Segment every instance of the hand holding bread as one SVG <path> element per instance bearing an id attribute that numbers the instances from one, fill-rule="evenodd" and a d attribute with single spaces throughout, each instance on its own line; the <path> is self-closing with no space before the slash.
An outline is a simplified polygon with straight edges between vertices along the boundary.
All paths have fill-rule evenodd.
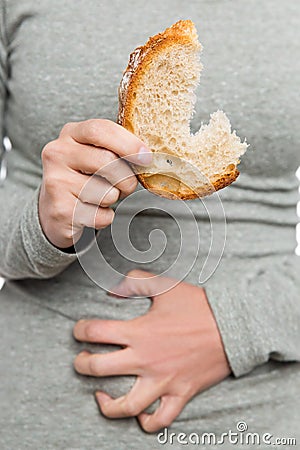
<path id="1" fill-rule="evenodd" d="M 67 248 L 73 246 L 81 237 L 84 227 L 100 229 L 110 225 L 114 217 L 114 212 L 111 205 L 117 201 L 120 196 L 127 196 L 135 190 L 137 183 L 136 178 L 125 159 L 135 163 L 145 165 L 151 161 L 152 155 L 140 139 L 112 121 L 101 119 L 92 119 L 88 121 L 68 123 L 63 127 L 59 136 L 56 140 L 49 142 L 42 150 L 43 176 L 39 199 L 39 216 L 41 225 L 45 235 L 52 244 L 59 248 Z"/>

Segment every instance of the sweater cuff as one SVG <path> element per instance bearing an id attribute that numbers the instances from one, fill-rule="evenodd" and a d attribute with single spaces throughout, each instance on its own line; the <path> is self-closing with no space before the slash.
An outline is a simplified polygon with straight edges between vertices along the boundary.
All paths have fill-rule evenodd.
<path id="1" fill-rule="evenodd" d="M 23 243 L 25 251 L 35 273 L 41 277 L 45 278 L 49 278 L 54 276 L 61 272 L 77 259 L 77 255 L 63 252 L 51 244 L 46 237 L 43 231 L 39 220 L 38 205 L 40 187 L 34 193 L 25 206 L 23 212 L 21 219 L 21 230 Z"/>
<path id="2" fill-rule="evenodd" d="M 244 294 L 233 289 L 229 289 L 218 283 L 209 283 L 205 288 L 207 298 L 218 326 L 223 343 L 226 355 L 233 374 L 236 378 L 244 375 L 252 370 L 257 366 L 264 363 L 269 359 L 269 355 L 260 344 L 260 339 L 258 339 L 252 325 L 253 315 L 250 310 L 247 300 Z"/>

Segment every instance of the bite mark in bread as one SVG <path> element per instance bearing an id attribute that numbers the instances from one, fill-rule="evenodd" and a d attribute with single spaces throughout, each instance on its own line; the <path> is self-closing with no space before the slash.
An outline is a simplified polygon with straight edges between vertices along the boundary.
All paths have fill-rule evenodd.
<path id="1" fill-rule="evenodd" d="M 209 124 L 202 126 L 196 134 L 190 134 L 190 120 L 192 116 L 196 99 L 194 93 L 199 82 L 201 69 L 200 54 L 202 47 L 198 40 L 196 28 L 190 19 L 178 22 L 163 32 L 149 38 L 145 45 L 137 48 L 131 53 L 128 65 L 121 80 L 119 91 L 119 104 L 118 123 L 142 139 L 154 153 L 154 161 L 152 166 L 145 168 L 132 165 L 133 169 L 142 185 L 153 193 L 172 199 L 179 198 L 184 200 L 202 197 L 231 184 L 239 175 L 237 168 L 239 157 L 247 150 L 247 144 L 241 141 L 231 129 L 229 120 L 221 110 L 212 114 Z M 176 165 L 176 170 L 163 164 L 168 156 L 172 164 L 172 155 L 181 158 L 182 166 Z M 199 170 L 200 175 L 190 170 L 190 164 Z"/>

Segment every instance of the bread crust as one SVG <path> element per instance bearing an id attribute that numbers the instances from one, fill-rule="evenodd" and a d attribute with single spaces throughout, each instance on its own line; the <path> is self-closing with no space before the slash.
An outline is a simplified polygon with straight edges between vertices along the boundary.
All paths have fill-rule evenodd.
<path id="1" fill-rule="evenodd" d="M 172 45 L 185 44 L 189 44 L 194 45 L 200 49 L 201 45 L 197 40 L 197 34 L 193 22 L 189 20 L 180 20 L 169 28 L 163 32 L 151 37 L 144 46 L 137 47 L 130 55 L 128 65 L 123 74 L 119 89 L 119 102 L 118 123 L 128 129 L 133 128 L 131 123 L 132 113 L 134 106 L 134 93 L 139 83 L 139 80 L 143 72 L 147 69 L 147 65 L 152 62 L 153 57 L 166 48 L 170 48 Z"/>
<path id="2" fill-rule="evenodd" d="M 235 168 L 229 172 L 221 175 L 217 175 L 212 179 L 211 179 L 209 184 L 205 185 L 200 189 L 194 190 L 182 182 L 180 182 L 180 189 L 178 189 L 172 178 L 167 175 L 157 174 L 153 175 L 139 174 L 137 172 L 137 177 L 143 187 L 144 187 L 154 194 L 170 199 L 192 200 L 198 198 L 204 197 L 229 185 L 236 180 L 239 175 L 239 171 Z M 169 178 L 168 188 L 165 187 L 166 181 Z M 163 177 L 165 181 L 163 181 L 158 177 Z"/>
<path id="3" fill-rule="evenodd" d="M 135 49 L 130 56 L 128 65 L 123 74 L 119 89 L 119 100 L 118 123 L 134 134 L 134 128 L 132 120 L 135 101 L 135 92 L 139 86 L 139 81 L 156 54 L 160 53 L 164 50 L 178 44 L 189 45 L 200 51 L 202 47 L 198 40 L 196 29 L 192 21 L 188 20 L 180 20 L 165 31 L 149 38 L 146 44 Z M 197 192 L 182 182 L 174 182 L 168 175 L 160 174 L 141 174 L 132 164 L 132 168 L 142 186 L 155 194 L 171 199 L 189 200 L 208 195 L 231 184 L 238 177 L 239 172 L 235 166 L 221 174 L 216 175 L 210 179 L 208 184 L 197 190 Z"/>

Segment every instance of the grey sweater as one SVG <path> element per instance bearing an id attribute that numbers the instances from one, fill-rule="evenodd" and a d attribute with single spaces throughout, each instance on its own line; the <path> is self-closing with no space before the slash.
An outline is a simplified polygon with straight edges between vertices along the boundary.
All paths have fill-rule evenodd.
<path id="1" fill-rule="evenodd" d="M 295 100 L 299 87 L 299 2 L 274 0 L 224 1 L 179 1 L 125 2 L 117 1 L 0 0 L 0 136 L 8 135 L 14 149 L 7 155 L 8 175 L 0 190 L 0 275 L 8 280 L 0 295 L 0 323 L 2 332 L 0 360 L 1 427 L 0 438 L 1 449 L 22 448 L 90 449 L 101 448 L 160 448 L 154 437 L 143 434 L 132 419 L 111 422 L 99 416 L 92 399 L 93 388 L 100 387 L 115 396 L 127 391 L 134 381 L 133 377 L 114 377 L 101 380 L 79 377 L 72 372 L 71 361 L 81 346 L 71 340 L 71 327 L 81 317 L 125 319 L 145 313 L 149 300 L 119 300 L 108 298 L 103 290 L 88 277 L 75 255 L 62 252 L 51 245 L 43 234 L 38 217 L 37 202 L 42 173 L 40 154 L 44 144 L 56 138 L 64 123 L 98 117 L 115 120 L 117 112 L 117 88 L 130 51 L 151 36 L 181 18 L 190 18 L 195 22 L 204 48 L 203 61 L 205 68 L 198 93 L 199 103 L 192 125 L 196 130 L 202 120 L 207 121 L 210 113 L 218 109 L 226 111 L 239 135 L 246 138 L 250 146 L 239 167 L 242 173 L 237 182 L 220 193 L 227 220 L 226 247 L 220 264 L 204 286 L 219 327 L 233 375 L 215 387 L 195 397 L 172 426 L 175 431 L 221 433 L 234 428 L 237 420 L 246 420 L 252 431 L 272 433 L 276 436 L 296 436 L 300 415 L 299 391 L 300 329 L 300 259 L 294 255 L 297 193 L 298 183 L 294 174 L 299 164 L 299 103 Z M 166 233 L 169 247 L 157 261 L 141 265 L 147 270 L 163 272 L 173 261 L 178 240 L 176 226 L 170 217 L 149 210 L 135 218 L 133 236 L 136 247 L 145 249 L 151 229 L 160 228 Z M 197 284 L 210 233 L 209 221 L 198 202 L 189 202 L 204 244 L 186 280 Z M 116 253 L 108 228 L 98 238 L 100 248 L 109 264 L 124 273 L 137 265 Z M 216 268 L 225 226 L 217 209 L 211 208 L 217 243 L 210 256 L 212 266 Z M 93 274 L 105 270 L 86 248 L 81 254 Z M 181 269 L 189 264 L 194 250 L 194 237 L 190 235 Z M 139 207 L 138 200 L 128 204 L 118 218 L 121 227 L 127 216 Z M 193 229 L 189 217 L 182 216 L 181 223 L 187 236 Z M 176 202 L 171 202 L 171 210 L 178 215 Z M 178 442 L 169 448 L 182 448 Z M 102 345 L 101 352 L 110 348 Z"/>

